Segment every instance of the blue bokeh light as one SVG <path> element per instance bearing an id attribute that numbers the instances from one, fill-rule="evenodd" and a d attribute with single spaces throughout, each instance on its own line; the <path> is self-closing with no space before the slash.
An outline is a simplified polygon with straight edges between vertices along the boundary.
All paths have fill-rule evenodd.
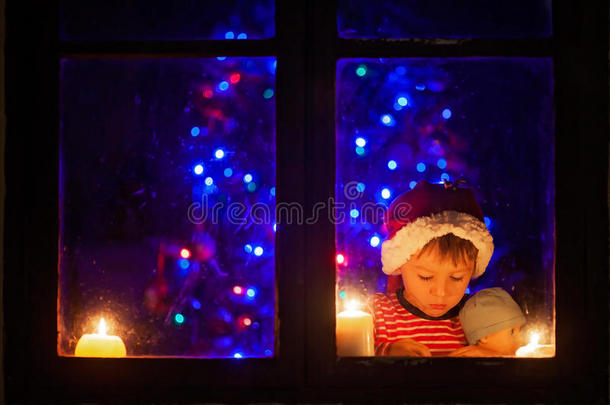
<path id="1" fill-rule="evenodd" d="M 214 153 L 215 158 L 218 159 L 222 159 L 225 155 L 225 154 L 224 150 L 219 148 Z"/>
<path id="2" fill-rule="evenodd" d="M 198 136 L 200 133 L 200 128 L 196 126 L 195 126 L 191 128 L 191 135 L 194 137 Z"/>
<path id="3" fill-rule="evenodd" d="M 408 105 L 408 101 L 406 97 L 402 96 L 400 97 L 398 97 L 396 101 L 400 106 L 404 107 Z"/>
<path id="4" fill-rule="evenodd" d="M 360 137 L 359 137 L 357 138 L 356 138 L 355 142 L 358 147 L 364 147 L 366 144 L 366 140 L 364 138 Z"/>
<path id="5" fill-rule="evenodd" d="M 380 120 L 383 125 L 391 127 L 395 125 L 395 121 L 392 115 L 390 114 L 383 114 L 380 119 Z"/>
<path id="6" fill-rule="evenodd" d="M 441 169 L 445 169 L 447 166 L 447 161 L 443 158 L 439 158 L 437 162 L 437 166 Z"/>
<path id="7" fill-rule="evenodd" d="M 380 243 L 380 238 L 376 235 L 372 237 L 371 238 L 369 242 L 372 247 L 377 247 Z"/>
<path id="8" fill-rule="evenodd" d="M 201 164 L 196 164 L 193 168 L 193 170 L 194 174 L 198 175 L 202 175 L 204 171 L 204 166 Z"/>
<path id="9" fill-rule="evenodd" d="M 412 181 L 409 183 L 409 187 L 412 189 L 416 187 L 415 186 L 417 185 L 417 182 L 416 181 Z"/>
<path id="10" fill-rule="evenodd" d="M 229 87 L 229 83 L 226 81 L 221 81 L 218 86 L 218 89 L 222 91 L 224 91 L 228 89 Z"/>
<path id="11" fill-rule="evenodd" d="M 234 32 L 230 31 L 229 31 L 225 33 L 225 39 L 234 39 L 235 37 L 235 36 Z"/>
<path id="12" fill-rule="evenodd" d="M 252 253 L 253 249 L 252 245 L 250 244 L 246 244 L 244 247 L 244 249 L 246 252 L 247 253 Z"/>
<path id="13" fill-rule="evenodd" d="M 179 259 L 178 263 L 180 267 L 181 268 L 185 270 L 189 268 L 190 264 L 190 261 L 187 259 L 181 258 L 183 259 Z"/>
<path id="14" fill-rule="evenodd" d="M 277 65 L 277 60 L 274 60 L 268 64 L 268 70 L 271 74 L 275 74 L 276 73 Z"/>
<path id="15" fill-rule="evenodd" d="M 233 170 L 230 168 L 226 168 L 224 171 L 224 176 L 227 177 L 231 177 L 233 173 Z"/>
<path id="16" fill-rule="evenodd" d="M 208 177 L 205 179 L 205 183 L 207 186 L 211 186 L 213 183 L 213 179 L 212 177 Z"/>
<path id="17" fill-rule="evenodd" d="M 389 199 L 391 196 L 391 190 L 390 192 L 389 188 L 383 188 L 381 192 L 381 194 L 382 198 L 387 199 Z"/>
<path id="18" fill-rule="evenodd" d="M 193 299 L 191 303 L 192 307 L 197 310 L 201 309 L 201 303 L 197 299 Z"/>
<path id="19" fill-rule="evenodd" d="M 446 179 L 448 182 L 450 179 L 450 178 L 449 174 L 445 173 L 444 173 L 441 175 L 441 179 Z"/>
<path id="20" fill-rule="evenodd" d="M 397 167 L 397 162 L 395 160 L 392 160 L 388 161 L 387 165 L 390 170 L 395 170 Z"/>
<path id="21" fill-rule="evenodd" d="M 248 174 L 244 175 L 243 180 L 245 183 L 249 183 L 253 180 L 253 176 L 251 174 L 247 173 Z"/>
<path id="22" fill-rule="evenodd" d="M 358 210 L 356 209 L 351 209 L 350 212 L 350 216 L 355 219 L 359 217 L 360 214 Z"/>
<path id="23" fill-rule="evenodd" d="M 426 170 L 426 166 L 423 162 L 419 162 L 416 167 L 417 171 L 420 172 L 424 172 Z"/>
<path id="24" fill-rule="evenodd" d="M 362 193 L 363 192 L 364 192 L 366 187 L 364 183 L 360 182 L 359 182 L 356 187 L 357 191 Z"/>
<path id="25" fill-rule="evenodd" d="M 269 99 L 273 97 L 274 93 L 273 89 L 267 88 L 269 89 L 264 90 L 263 95 L 263 96 L 265 99 Z"/>
<path id="26" fill-rule="evenodd" d="M 254 254 L 257 256 L 261 256 L 264 252 L 263 248 L 259 246 L 257 246 L 254 250 Z"/>
<path id="27" fill-rule="evenodd" d="M 240 33 L 237 37 L 237 39 L 247 39 L 247 34 L 245 33 Z"/>
<path id="28" fill-rule="evenodd" d="M 452 113 L 450 109 L 447 108 L 442 111 L 442 117 L 446 119 L 449 119 L 452 115 Z"/>

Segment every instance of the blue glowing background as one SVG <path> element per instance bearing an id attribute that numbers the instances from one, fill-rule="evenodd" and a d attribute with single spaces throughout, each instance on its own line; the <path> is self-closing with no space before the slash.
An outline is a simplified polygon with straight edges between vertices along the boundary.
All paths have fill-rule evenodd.
<path id="1" fill-rule="evenodd" d="M 523 0 L 505 1 L 471 0 L 467 2 L 451 0 L 387 0 L 380 2 L 361 0 L 338 0 L 337 4 L 339 36 L 343 38 L 467 38 L 471 37 L 506 38 L 547 37 L 552 36 L 552 23 L 551 0 Z"/>
<path id="2" fill-rule="evenodd" d="M 73 0 L 59 0 L 59 27 L 61 40 L 83 41 L 161 40 L 166 41 L 214 39 L 259 39 L 270 38 L 275 35 L 275 0 L 225 0 L 221 1 L 203 0 L 174 0 L 167 2 L 152 2 L 145 0 L 91 0 L 87 1 Z"/>
<path id="3" fill-rule="evenodd" d="M 544 58 L 393 58 L 389 59 L 341 59 L 337 65 L 337 202 L 346 204 L 345 220 L 336 226 L 337 262 L 337 293 L 340 304 L 350 297 L 364 299 L 372 293 L 385 291 L 387 277 L 382 273 L 380 260 L 381 242 L 387 237 L 381 215 L 394 197 L 411 188 L 420 180 L 435 182 L 464 178 L 477 197 L 494 240 L 495 251 L 485 274 L 469 284 L 471 294 L 486 287 L 503 287 L 521 304 L 531 321 L 552 325 L 554 317 L 554 150 L 552 61 Z M 383 208 L 378 213 L 362 208 L 375 204 Z"/>
<path id="4" fill-rule="evenodd" d="M 275 57 L 242 58 L 222 57 L 181 59 L 63 59 L 61 63 L 60 114 L 61 118 L 60 199 L 61 250 L 59 282 L 59 354 L 73 355 L 76 341 L 83 333 L 92 333 L 101 315 L 109 322 L 110 333 L 123 337 L 129 356 L 268 357 L 274 354 L 275 335 L 274 228 L 275 186 Z M 230 212 L 232 206 L 246 209 L 257 203 L 264 203 L 270 214 L 264 222 L 254 223 L 248 215 Z"/>

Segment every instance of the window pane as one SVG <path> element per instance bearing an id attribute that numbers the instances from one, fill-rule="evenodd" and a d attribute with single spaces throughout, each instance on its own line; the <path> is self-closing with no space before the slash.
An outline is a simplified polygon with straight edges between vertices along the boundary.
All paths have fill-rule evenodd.
<path id="1" fill-rule="evenodd" d="M 82 335 L 94 333 L 103 317 L 109 329 L 107 334 L 121 337 L 128 356 L 263 357 L 274 355 L 275 296 L 274 263 L 275 147 L 274 57 L 246 58 L 236 58 L 111 60 L 62 59 L 61 66 L 61 181 L 60 198 L 61 248 L 59 282 L 58 354 L 72 356 Z M 258 211 L 254 220 L 245 214 L 257 203 Z"/>
<path id="2" fill-rule="evenodd" d="M 445 314 L 466 294 L 497 286 L 507 291 L 521 308 L 528 321 L 521 336 L 528 338 L 531 331 L 538 329 L 542 334 L 540 344 L 554 344 L 554 146 L 552 96 L 552 61 L 544 58 L 392 58 L 388 59 L 341 59 L 337 66 L 337 203 L 344 204 L 346 221 L 339 220 L 336 227 L 337 267 L 337 311 L 343 311 L 352 299 L 370 303 L 374 294 L 380 292 L 391 298 L 398 288 L 406 284 L 411 306 L 428 310 L 427 315 L 437 317 L 426 305 L 446 306 L 437 310 Z M 484 228 L 466 232 L 470 239 L 489 231 L 493 239 L 493 254 L 484 273 L 459 291 L 441 291 L 402 281 L 400 277 L 388 277 L 382 270 L 382 256 L 385 270 L 397 270 L 412 257 L 402 256 L 411 249 L 416 252 L 430 236 L 446 228 L 429 224 L 397 239 L 383 249 L 389 234 L 403 228 L 408 222 L 384 224 L 383 214 L 396 197 L 419 186 L 418 182 L 424 180 L 441 189 L 443 179 L 468 181 L 458 187 L 471 189 L 484 215 L 476 222 Z M 407 212 L 429 209 L 431 213 L 442 211 L 434 207 L 440 200 L 422 198 L 417 204 L 411 203 Z M 416 281 L 435 276 L 434 271 L 444 270 L 438 255 L 432 257 L 432 272 L 419 272 Z M 377 342 L 394 339 L 389 325 L 387 335 L 379 331 Z M 490 247 L 479 240 L 480 251 L 485 252 Z M 416 296 L 420 287 L 424 295 Z M 442 349 L 431 353 L 442 354 Z"/>
<path id="3" fill-rule="evenodd" d="M 153 3 L 143 0 L 119 1 L 115 0 L 105 1 L 93 0 L 89 1 L 69 0 L 60 0 L 60 40 L 89 41 L 155 40 L 247 39 L 259 39 L 270 38 L 275 35 L 274 17 L 275 11 L 275 4 L 273 0 L 233 0 L 219 1 L 202 0 L 194 1 L 180 0 Z"/>
<path id="4" fill-rule="evenodd" d="M 505 38 L 550 37 L 552 32 L 551 0 L 520 0 L 512 2 L 480 0 L 465 2 L 450 0 L 393 0 L 381 2 L 375 2 L 360 0 L 338 0 L 338 26 L 339 36 L 343 38 L 465 38 L 474 37 Z"/>

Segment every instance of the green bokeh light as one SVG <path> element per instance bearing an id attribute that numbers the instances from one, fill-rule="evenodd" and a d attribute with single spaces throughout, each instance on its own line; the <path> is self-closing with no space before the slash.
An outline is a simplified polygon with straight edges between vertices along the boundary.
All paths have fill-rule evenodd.
<path id="1" fill-rule="evenodd" d="M 365 65 L 359 65 L 357 69 L 356 68 L 356 73 L 359 77 L 363 77 L 367 73 L 367 69 Z"/>

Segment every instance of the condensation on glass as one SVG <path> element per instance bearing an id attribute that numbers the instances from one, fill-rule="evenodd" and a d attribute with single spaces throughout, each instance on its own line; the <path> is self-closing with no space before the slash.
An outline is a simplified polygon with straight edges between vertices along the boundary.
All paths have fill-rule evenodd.
<path id="1" fill-rule="evenodd" d="M 175 0 L 168 2 L 153 2 L 142 0 L 123 1 L 119 0 L 102 1 L 94 0 L 84 2 L 76 0 L 59 0 L 59 17 L 60 39 L 70 41 L 115 41 L 132 40 L 143 41 L 148 40 L 181 41 L 211 39 L 263 39 L 275 37 L 275 0 L 226 0 L 222 1 L 200 0 Z"/>
<path id="2" fill-rule="evenodd" d="M 77 343 L 84 334 L 96 334 L 103 317 L 109 335 L 123 340 L 128 356 L 251 357 L 273 357 L 275 341 L 274 218 L 275 196 L 275 57 L 222 57 L 179 59 L 61 59 L 60 242 L 58 320 L 58 353 L 63 356 L 74 355 Z M 250 210 L 258 206 L 255 222 Z"/>
<path id="3" fill-rule="evenodd" d="M 537 0 L 497 1 L 479 0 L 464 2 L 449 0 L 392 0 L 380 2 L 361 0 L 339 0 L 337 6 L 339 36 L 343 38 L 468 38 L 472 37 L 495 38 L 505 38 L 550 37 L 552 33 L 552 23 L 551 0 Z"/>
<path id="4" fill-rule="evenodd" d="M 509 292 L 522 309 L 528 320 L 524 335 L 536 329 L 542 332 L 540 343 L 554 344 L 555 330 L 554 315 L 555 200 L 552 60 L 545 58 L 391 58 L 386 59 L 340 59 L 337 65 L 336 200 L 345 209 L 336 226 L 337 312 L 343 311 L 353 298 L 363 304 L 376 292 L 386 293 L 388 278 L 381 270 L 381 246 L 387 235 L 382 215 L 395 196 L 413 188 L 420 179 L 435 183 L 465 179 L 480 205 L 496 248 L 484 275 L 470 282 L 468 294 L 490 287 L 500 287 Z"/>

